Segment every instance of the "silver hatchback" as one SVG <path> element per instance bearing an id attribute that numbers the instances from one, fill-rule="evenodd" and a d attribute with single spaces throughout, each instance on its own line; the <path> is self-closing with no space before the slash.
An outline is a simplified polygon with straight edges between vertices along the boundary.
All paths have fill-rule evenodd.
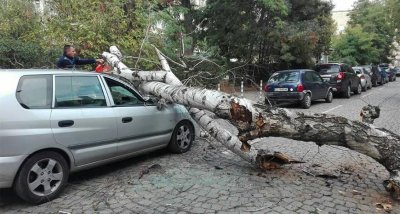
<path id="1" fill-rule="evenodd" d="M 0 76 L 0 188 L 8 188 L 13 187 L 18 196 L 27 201 L 34 203 L 42 203 L 57 197 L 67 182 L 70 173 L 147 152 L 166 147 L 174 153 L 182 153 L 189 150 L 195 137 L 195 125 L 185 107 L 171 104 L 161 108 L 153 101 L 144 98 L 129 84 L 115 77 L 103 74 L 60 70 L 2 70 Z"/>

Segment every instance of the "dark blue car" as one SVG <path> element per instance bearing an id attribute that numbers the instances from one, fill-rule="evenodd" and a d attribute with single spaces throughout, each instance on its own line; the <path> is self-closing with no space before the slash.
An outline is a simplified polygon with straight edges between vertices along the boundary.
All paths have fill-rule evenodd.
<path id="1" fill-rule="evenodd" d="M 333 98 L 333 93 L 334 89 L 326 82 L 322 79 L 318 73 L 312 70 L 306 70 L 300 69 L 298 70 L 291 70 L 279 71 L 273 74 L 268 81 L 264 89 L 266 92 L 266 102 L 278 103 L 281 102 L 295 102 L 300 103 L 303 108 L 310 108 L 312 100 L 325 99 L 326 102 L 332 102 Z"/>

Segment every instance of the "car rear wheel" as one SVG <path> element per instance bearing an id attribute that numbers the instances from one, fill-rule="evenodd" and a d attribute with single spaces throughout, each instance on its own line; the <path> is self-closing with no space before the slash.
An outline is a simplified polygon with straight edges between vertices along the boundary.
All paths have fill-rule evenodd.
<path id="1" fill-rule="evenodd" d="M 361 84 L 362 83 L 359 83 L 356 90 L 355 89 L 354 94 L 361 94 L 362 90 L 363 90 Z"/>
<path id="2" fill-rule="evenodd" d="M 168 148 L 171 152 L 176 153 L 184 153 L 190 150 L 191 147 L 194 140 L 195 135 L 193 126 L 190 122 L 186 121 L 180 121 L 176 126 L 173 133 L 170 143 L 169 142 Z"/>
<path id="3" fill-rule="evenodd" d="M 309 109 L 311 105 L 311 96 L 308 92 L 304 97 L 302 101 L 301 102 L 301 106 L 305 109 Z"/>
<path id="4" fill-rule="evenodd" d="M 351 96 L 351 84 L 349 83 L 346 89 L 343 93 L 343 97 L 348 98 L 352 97 Z"/>
<path id="5" fill-rule="evenodd" d="M 15 180 L 14 189 L 17 195 L 24 200 L 28 202 L 38 204 L 53 200 L 55 198 L 60 194 L 68 180 L 69 172 L 68 164 L 63 156 L 56 152 L 50 151 L 45 151 L 33 155 L 23 164 Z"/>
<path id="6" fill-rule="evenodd" d="M 329 90 L 326 98 L 325 99 L 326 102 L 328 103 L 332 103 L 333 99 L 333 92 L 330 90 Z"/>
<path id="7" fill-rule="evenodd" d="M 374 80 L 374 82 L 372 84 L 373 87 L 376 87 L 378 85 L 377 80 Z"/>

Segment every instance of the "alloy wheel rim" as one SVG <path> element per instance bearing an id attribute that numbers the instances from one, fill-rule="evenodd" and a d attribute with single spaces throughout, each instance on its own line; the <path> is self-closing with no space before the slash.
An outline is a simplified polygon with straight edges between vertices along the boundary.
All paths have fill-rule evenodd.
<path id="1" fill-rule="evenodd" d="M 306 99 L 306 104 L 307 106 L 311 106 L 311 100 L 310 96 L 307 96 Z"/>
<path id="2" fill-rule="evenodd" d="M 63 175 L 62 168 L 61 164 L 55 160 L 50 158 L 46 158 L 38 161 L 32 167 L 29 171 L 27 178 L 28 186 L 30 191 L 34 194 L 38 196 L 47 196 L 57 191 L 60 186 L 63 179 Z"/>
<path id="3" fill-rule="evenodd" d="M 350 98 L 351 94 L 351 90 L 350 86 L 348 86 L 347 93 L 347 94 Z"/>
<path id="4" fill-rule="evenodd" d="M 190 129 L 187 125 L 183 125 L 178 128 L 177 137 L 177 143 L 179 147 L 179 148 L 183 149 L 187 149 L 190 145 L 192 137 L 192 134 Z"/>

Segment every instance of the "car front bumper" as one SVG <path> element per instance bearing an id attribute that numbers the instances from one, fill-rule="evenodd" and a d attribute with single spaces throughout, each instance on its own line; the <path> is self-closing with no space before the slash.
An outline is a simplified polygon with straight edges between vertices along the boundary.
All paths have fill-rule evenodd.
<path id="1" fill-rule="evenodd" d="M 17 173 L 20 166 L 27 156 L 28 155 L 23 155 L 19 156 L 1 157 L 0 158 L 0 188 L 8 188 L 12 187 L 15 176 Z"/>
<path id="2" fill-rule="evenodd" d="M 294 102 L 303 100 L 305 93 L 301 92 L 267 92 L 266 94 L 266 98 L 273 101 L 281 101 Z"/>

